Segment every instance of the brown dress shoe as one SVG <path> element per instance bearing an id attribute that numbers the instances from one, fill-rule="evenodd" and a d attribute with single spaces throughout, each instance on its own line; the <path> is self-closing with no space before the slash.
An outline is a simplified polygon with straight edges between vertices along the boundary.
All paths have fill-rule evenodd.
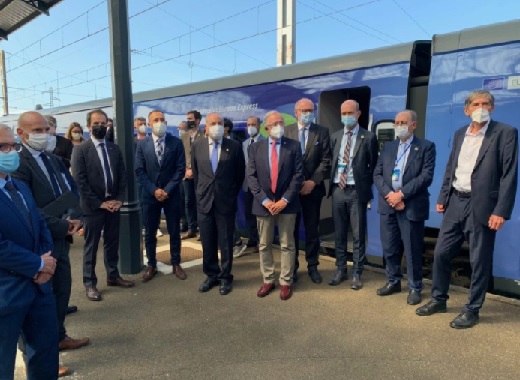
<path id="1" fill-rule="evenodd" d="M 69 372 L 69 368 L 61 365 L 59 365 L 58 372 L 58 377 L 62 377 L 66 376 Z"/>
<path id="2" fill-rule="evenodd" d="M 182 280 L 185 280 L 187 277 L 186 273 L 180 265 L 174 265 L 173 268 L 173 272 L 171 273 L 175 274 L 175 276 Z"/>
<path id="3" fill-rule="evenodd" d="M 67 350 L 71 350 L 78 349 L 89 344 L 90 340 L 88 337 L 84 337 L 79 339 L 74 339 L 68 336 L 64 336 L 66 337 L 60 341 L 59 344 L 59 349 L 60 351 Z"/>
<path id="4" fill-rule="evenodd" d="M 125 280 L 120 277 L 113 279 L 108 279 L 107 282 L 107 286 L 117 286 L 127 288 L 133 287 L 134 285 L 135 284 L 131 281 Z"/>
<path id="5" fill-rule="evenodd" d="M 281 285 L 280 287 L 281 289 L 280 294 L 280 298 L 283 300 L 288 300 L 292 295 L 292 289 L 290 285 Z"/>
<path id="6" fill-rule="evenodd" d="M 147 268 L 142 278 L 142 282 L 145 283 L 153 279 L 153 278 L 157 273 L 157 269 L 153 267 L 149 266 L 147 266 Z"/>
<path id="7" fill-rule="evenodd" d="M 99 292 L 96 287 L 87 287 L 86 290 L 86 295 L 89 300 L 94 301 L 101 301 L 101 296 Z"/>
<path id="8" fill-rule="evenodd" d="M 187 232 L 181 235 L 181 240 L 183 240 L 193 238 L 197 236 L 196 232 L 192 230 L 188 230 Z"/>
<path id="9" fill-rule="evenodd" d="M 273 283 L 263 283 L 263 284 L 259 290 L 258 289 L 257 296 L 261 298 L 262 298 L 266 296 L 274 289 L 275 289 L 275 284 Z"/>

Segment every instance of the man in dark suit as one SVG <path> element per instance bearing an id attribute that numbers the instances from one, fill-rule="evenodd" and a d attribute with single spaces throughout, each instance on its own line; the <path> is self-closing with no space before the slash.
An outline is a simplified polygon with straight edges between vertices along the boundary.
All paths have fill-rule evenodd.
<path id="1" fill-rule="evenodd" d="M 126 188 L 126 174 L 122 155 L 118 146 L 105 140 L 107 117 L 104 111 L 98 109 L 88 112 L 87 117 L 87 125 L 91 135 L 90 139 L 75 147 L 72 158 L 73 175 L 78 187 L 81 197 L 80 202 L 84 217 L 85 242 L 83 260 L 83 282 L 86 289 L 87 298 L 92 301 L 101 301 L 101 296 L 97 288 L 97 278 L 95 272 L 98 245 L 103 231 L 105 265 L 107 272 L 107 286 L 133 287 L 134 283 L 121 278 L 117 266 L 118 262 L 120 211 Z"/>
<path id="2" fill-rule="evenodd" d="M 46 223 L 40 214 L 28 187 L 21 181 L 11 178 L 10 174 L 17 169 L 19 162 L 18 153 L 21 149 L 21 145 L 15 142 L 13 133 L 8 126 L 0 125 L 0 207 L 2 214 L 0 223 L 0 379 L 13 379 L 17 344 L 21 332 L 27 347 L 27 379 L 55 380 L 58 374 L 58 335 L 55 303 L 50 280 L 56 268 L 56 260 L 50 255 L 53 248 L 51 236 Z"/>
<path id="3" fill-rule="evenodd" d="M 51 232 L 54 247 L 53 254 L 57 261 L 56 271 L 52 279 L 53 291 L 56 301 L 56 309 L 58 320 L 59 344 L 60 350 L 76 349 L 89 344 L 89 337 L 74 339 L 67 335 L 64 324 L 71 292 L 71 268 L 69 254 L 72 237 L 80 227 L 79 195 L 77 194 L 73 204 L 67 204 L 60 214 L 46 212 L 46 207 L 59 206 L 65 194 L 70 192 L 75 187 L 68 171 L 59 169 L 64 166 L 57 157 L 46 152 L 46 143 L 50 127 L 45 117 L 37 112 L 32 111 L 23 113 L 19 118 L 17 132 L 19 137 L 23 144 L 20 154 L 20 166 L 11 176 L 23 181 L 30 187 L 37 206 L 41 211 Z"/>
<path id="4" fill-rule="evenodd" d="M 62 136 L 57 135 L 57 123 L 55 118 L 50 115 L 45 116 L 50 128 L 49 133 L 50 137 L 49 144 L 47 151 L 52 153 L 57 156 L 60 157 L 67 169 L 70 169 L 70 163 L 72 152 L 74 146 L 72 142 L 68 139 Z"/>
<path id="5" fill-rule="evenodd" d="M 435 146 L 432 142 L 418 138 L 413 133 L 416 127 L 417 119 L 416 113 L 411 110 L 405 110 L 396 115 L 394 126 L 397 139 L 384 145 L 379 157 L 374 173 L 374 182 L 379 194 L 378 212 L 380 216 L 380 233 L 383 250 L 383 256 L 386 262 L 387 284 L 376 291 L 379 296 L 387 296 L 401 291 L 401 265 L 402 253 L 400 244 L 402 239 L 406 256 L 407 273 L 409 293 L 407 299 L 408 305 L 415 305 L 421 303 L 421 292 L 423 288 L 422 275 L 422 262 L 424 235 L 424 222 L 429 216 L 429 197 L 428 188 L 432 182 L 435 164 Z"/>
<path id="6" fill-rule="evenodd" d="M 200 112 L 194 110 L 187 112 L 187 123 L 188 131 L 181 136 L 186 158 L 186 169 L 183 183 L 185 202 L 185 210 L 188 226 L 188 231 L 180 236 L 182 240 L 197 237 L 197 205 L 195 193 L 195 186 L 193 177 L 193 173 L 191 165 L 192 161 L 191 158 L 192 146 L 194 142 L 205 137 L 204 132 L 199 129 L 201 118 Z"/>
<path id="7" fill-rule="evenodd" d="M 206 116 L 206 130 L 207 138 L 197 140 L 192 144 L 191 163 L 197 201 L 197 210 L 203 250 L 203 270 L 207 277 L 205 281 L 199 287 L 199 292 L 206 292 L 220 282 L 220 294 L 225 295 L 230 292 L 233 279 L 232 271 L 234 222 L 237 206 L 237 196 L 244 178 L 244 158 L 240 144 L 233 140 L 223 138 L 224 130 L 222 116 L 216 113 L 212 113 Z M 219 247 L 221 252 L 221 267 L 218 263 L 218 251 Z"/>
<path id="8" fill-rule="evenodd" d="M 250 190 L 254 197 L 252 211 L 257 217 L 260 240 L 260 267 L 263 277 L 263 284 L 257 293 L 257 297 L 266 297 L 275 287 L 275 276 L 272 246 L 275 225 L 278 225 L 281 251 L 280 296 L 281 300 L 288 300 L 292 294 L 292 288 L 296 250 L 294 240 L 294 226 L 296 215 L 300 210 L 300 198 L 298 194 L 301 189 L 303 179 L 302 156 L 299 144 L 295 141 L 284 137 L 284 122 L 283 117 L 277 110 L 266 113 L 265 122 L 265 129 L 269 134 L 269 139 L 261 141 L 250 146 L 249 151 L 248 174 L 248 183 Z"/>
<path id="9" fill-rule="evenodd" d="M 466 239 L 469 244 L 469 252 L 472 271 L 468 301 L 460 314 L 449 324 L 453 328 L 470 328 L 479 322 L 479 312 L 483 304 L 492 271 L 494 244 L 496 233 L 511 216 L 516 194 L 518 171 L 518 134 L 517 129 L 505 124 L 491 120 L 490 115 L 494 110 L 494 96 L 487 91 L 477 90 L 469 95 L 465 102 L 464 112 L 472 121 L 469 126 L 464 126 L 455 133 L 452 150 L 447 164 L 443 182 L 436 207 L 437 212 L 444 213 L 434 254 L 432 286 L 432 300 L 416 310 L 419 316 L 428 316 L 435 313 L 447 311 L 446 305 L 451 275 L 451 260 L 458 255 L 462 242 Z"/>
<path id="10" fill-rule="evenodd" d="M 344 129 L 335 132 L 331 137 L 331 151 L 333 152 L 330 178 L 331 184 L 328 195 L 332 195 L 333 215 L 335 226 L 335 249 L 337 270 L 328 284 L 334 286 L 339 285 L 347 276 L 347 259 L 346 255 L 348 226 L 352 227 L 353 243 L 353 270 L 351 288 L 355 290 L 361 289 L 363 285 L 360 279 L 366 259 L 365 255 L 366 237 L 366 216 L 368 203 L 373 197 L 372 193 L 373 173 L 378 158 L 378 145 L 376 136 L 371 132 L 359 127 L 358 120 L 360 115 L 359 104 L 353 100 L 347 100 L 341 104 L 341 118 Z"/>
<path id="11" fill-rule="evenodd" d="M 331 162 L 329 129 L 314 123 L 314 104 L 310 99 L 302 98 L 295 103 L 295 115 L 297 119 L 297 124 L 288 125 L 285 129 L 285 137 L 299 141 L 303 159 L 303 169 L 304 179 L 300 193 L 301 211 L 297 214 L 294 235 L 296 251 L 294 282 L 298 279 L 297 272 L 299 265 L 299 239 L 300 222 L 302 214 L 305 230 L 305 254 L 309 276 L 314 283 L 322 283 L 322 277 L 317 268 L 319 264 L 319 251 L 320 247 L 319 230 L 321 202 L 326 193 L 324 179 L 329 178 Z"/>
<path id="12" fill-rule="evenodd" d="M 143 283 L 151 280 L 157 272 L 156 250 L 157 244 L 156 232 L 158 228 L 162 210 L 164 210 L 170 241 L 170 249 L 171 263 L 173 267 L 173 273 L 182 280 L 186 279 L 186 275 L 181 266 L 180 215 L 181 202 L 180 195 L 180 186 L 185 173 L 185 155 L 181 141 L 177 138 L 166 133 L 166 122 L 164 114 L 160 111 L 154 110 L 148 114 L 148 124 L 152 129 L 152 136 L 147 136 L 137 143 L 135 162 L 135 172 L 142 189 L 141 197 L 145 229 L 145 242 L 148 265 L 143 277 Z"/>

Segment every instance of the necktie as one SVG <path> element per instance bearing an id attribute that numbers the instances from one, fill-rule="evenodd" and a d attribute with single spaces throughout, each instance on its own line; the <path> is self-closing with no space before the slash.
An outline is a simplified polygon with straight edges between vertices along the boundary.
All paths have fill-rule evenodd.
<path id="1" fill-rule="evenodd" d="M 302 128 L 300 131 L 300 135 L 299 138 L 302 154 L 302 156 L 305 152 L 305 134 L 306 128 Z"/>
<path id="2" fill-rule="evenodd" d="M 350 159 L 350 150 L 351 146 L 352 132 L 348 131 L 350 132 L 347 132 L 348 138 L 347 136 L 347 141 L 343 155 L 343 162 L 345 165 L 345 169 L 343 173 L 341 174 L 339 182 L 339 187 L 343 190 L 346 186 L 347 178 L 347 174 L 349 169 Z"/>
<path id="3" fill-rule="evenodd" d="M 271 189 L 273 193 L 274 194 L 275 194 L 277 185 L 278 175 L 278 154 L 276 150 L 276 142 L 272 142 L 271 163 Z"/>
<path id="4" fill-rule="evenodd" d="M 163 163 L 162 162 L 163 157 L 164 153 L 164 141 L 163 139 L 159 139 L 158 138 L 157 143 L 156 153 L 159 164 Z"/>
<path id="5" fill-rule="evenodd" d="M 22 215 L 23 219 L 24 219 L 28 226 L 32 226 L 29 212 L 21 196 L 18 192 L 14 185 L 11 181 L 7 181 L 5 185 L 5 189 L 8 193 L 11 199 L 15 205 Z"/>
<path id="6" fill-rule="evenodd" d="M 106 192 L 108 195 L 112 195 L 113 182 L 108 158 L 107 153 L 105 149 L 105 143 L 100 143 L 99 145 L 101 148 L 103 159 L 103 163 L 106 175 Z"/>
<path id="7" fill-rule="evenodd" d="M 215 141 L 213 143 L 213 148 L 211 158 L 211 164 L 214 175 L 215 174 L 217 169 L 218 163 L 218 143 L 219 142 Z"/>
<path id="8" fill-rule="evenodd" d="M 254 142 L 254 138 L 251 138 L 249 146 L 250 144 L 251 146 Z"/>
<path id="9" fill-rule="evenodd" d="M 57 197 L 61 195 L 61 193 L 57 179 L 53 168 L 50 162 L 48 157 L 46 156 L 44 152 L 43 151 L 40 155 L 46 169 L 55 195 Z"/>

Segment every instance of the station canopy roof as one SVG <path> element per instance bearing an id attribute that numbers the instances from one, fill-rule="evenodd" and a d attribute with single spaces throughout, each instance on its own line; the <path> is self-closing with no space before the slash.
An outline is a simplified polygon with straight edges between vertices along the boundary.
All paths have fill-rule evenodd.
<path id="1" fill-rule="evenodd" d="M 49 9 L 63 0 L 0 0 L 0 39 L 7 39 L 9 35 L 35 18 L 42 14 L 49 15 Z"/>

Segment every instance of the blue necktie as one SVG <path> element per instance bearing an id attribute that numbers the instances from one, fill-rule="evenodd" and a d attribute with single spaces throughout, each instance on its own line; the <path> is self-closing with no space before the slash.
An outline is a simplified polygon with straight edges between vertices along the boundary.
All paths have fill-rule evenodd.
<path id="1" fill-rule="evenodd" d="M 158 139 L 157 142 L 157 147 L 156 152 L 159 165 L 160 163 L 161 165 L 162 161 L 164 153 L 164 140 L 162 139 Z"/>
<path id="2" fill-rule="evenodd" d="M 49 159 L 43 151 L 40 155 L 46 169 L 55 195 L 57 197 L 61 195 L 61 193 L 54 170 L 51 164 L 50 163 Z"/>
<path id="3" fill-rule="evenodd" d="M 306 128 L 302 128 L 300 132 L 300 138 L 299 138 L 302 154 L 302 156 L 305 152 L 305 132 Z"/>
<path id="4" fill-rule="evenodd" d="M 21 196 L 18 192 L 14 185 L 11 181 L 7 181 L 5 185 L 5 189 L 8 193 L 11 199 L 15 205 L 22 215 L 23 218 L 29 227 L 33 226 L 32 225 L 29 212 Z"/>
<path id="5" fill-rule="evenodd" d="M 217 169 L 218 163 L 218 143 L 219 142 L 215 141 L 213 143 L 213 148 L 211 158 L 211 164 L 214 175 L 215 174 Z"/>
<path id="6" fill-rule="evenodd" d="M 110 167 L 107 154 L 105 148 L 105 143 L 100 143 L 99 146 L 101 147 L 103 159 L 103 163 L 107 179 L 106 182 L 106 190 L 107 194 L 112 195 L 113 182 L 111 174 Z"/>

